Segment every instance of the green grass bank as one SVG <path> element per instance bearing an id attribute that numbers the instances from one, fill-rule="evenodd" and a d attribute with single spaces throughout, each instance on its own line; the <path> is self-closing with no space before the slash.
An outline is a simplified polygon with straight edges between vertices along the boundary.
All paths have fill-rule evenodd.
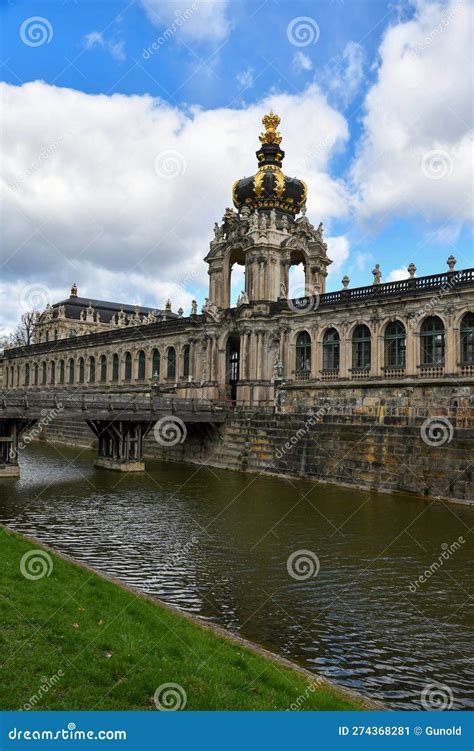
<path id="1" fill-rule="evenodd" d="M 137 594 L 33 542 L 0 527 L 0 710 L 156 710 L 155 691 L 159 706 L 177 706 L 191 710 L 350 710 L 367 708 L 363 701 L 309 677 L 242 644 L 234 641 L 151 599 Z M 176 684 L 167 690 L 164 684 Z"/>

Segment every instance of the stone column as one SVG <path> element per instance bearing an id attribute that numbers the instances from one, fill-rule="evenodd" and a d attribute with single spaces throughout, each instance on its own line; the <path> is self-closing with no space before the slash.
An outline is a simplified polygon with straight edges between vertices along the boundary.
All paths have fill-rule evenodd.
<path id="1" fill-rule="evenodd" d="M 349 369 L 351 366 L 351 342 L 347 334 L 347 327 L 343 326 L 340 330 L 340 354 L 339 373 L 339 377 L 349 379 Z"/>
<path id="2" fill-rule="evenodd" d="M 257 376 L 256 372 L 258 359 L 257 358 L 257 353 L 258 339 L 257 334 L 254 330 L 250 336 L 249 364 L 249 380 L 256 380 Z"/>
<path id="3" fill-rule="evenodd" d="M 457 364 L 461 358 L 457 350 L 457 343 L 459 340 L 451 320 L 447 320 L 445 332 L 445 374 L 452 374 L 456 373 L 458 369 Z"/>
<path id="4" fill-rule="evenodd" d="M 383 372 L 381 369 L 382 364 L 380 361 L 381 349 L 383 353 L 383 342 L 380 341 L 380 322 L 372 322 L 371 337 L 371 345 L 372 349 L 371 356 L 371 366 L 369 375 L 377 377 L 381 377 Z"/>
<path id="5" fill-rule="evenodd" d="M 217 379 L 217 363 L 216 363 L 218 351 L 217 342 L 217 336 L 213 334 L 212 341 L 212 347 L 211 352 L 212 350 L 211 363 L 211 380 L 214 381 Z"/>
<path id="6" fill-rule="evenodd" d="M 261 376 L 261 332 L 258 330 L 256 333 L 256 364 L 255 371 L 257 380 L 260 380 Z"/>
<path id="7" fill-rule="evenodd" d="M 312 337 L 311 356 L 311 380 L 320 379 L 320 370 L 322 369 L 321 352 L 321 346 L 318 340 L 318 326 L 316 325 L 312 327 L 311 333 Z"/>
<path id="8" fill-rule="evenodd" d="M 416 376 L 419 370 L 417 367 L 420 361 L 420 354 L 419 347 L 420 343 L 419 336 L 415 331 L 415 327 L 405 320 L 404 323 L 406 330 L 406 375 L 412 376 Z"/>

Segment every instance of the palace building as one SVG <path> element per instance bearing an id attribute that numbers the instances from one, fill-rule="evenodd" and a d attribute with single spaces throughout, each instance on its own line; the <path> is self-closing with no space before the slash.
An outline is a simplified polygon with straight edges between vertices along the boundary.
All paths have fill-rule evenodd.
<path id="1" fill-rule="evenodd" d="M 302 180 L 285 176 L 278 115 L 271 113 L 263 117 L 264 131 L 260 136 L 255 175 L 235 181 L 232 190 L 234 208 L 226 208 L 221 224 L 216 223 L 208 254 L 209 293 L 200 313 L 195 302 L 189 315 L 172 312 L 169 302 L 164 311 L 79 297 L 74 284 L 70 297 L 48 308 L 37 318 L 35 345 L 5 350 L 3 387 L 7 389 L 34 389 L 149 390 L 151 386 L 188 398 L 230 399 L 241 404 L 275 404 L 285 411 L 310 406 L 327 393 L 361 394 L 364 388 L 376 389 L 379 396 L 389 389 L 471 386 L 474 378 L 474 268 L 457 270 L 454 256 L 447 258 L 447 269 L 435 275 L 416 276 L 416 267 L 411 263 L 403 281 L 381 283 L 381 270 L 375 266 L 372 285 L 352 289 L 346 275 L 339 291 L 325 292 L 329 260 L 321 222 L 315 227 L 306 215 L 307 187 Z M 235 306 L 231 306 L 231 271 L 235 264 L 245 267 L 245 286 Z M 302 296 L 291 296 L 290 268 L 302 263 L 306 280 Z"/>

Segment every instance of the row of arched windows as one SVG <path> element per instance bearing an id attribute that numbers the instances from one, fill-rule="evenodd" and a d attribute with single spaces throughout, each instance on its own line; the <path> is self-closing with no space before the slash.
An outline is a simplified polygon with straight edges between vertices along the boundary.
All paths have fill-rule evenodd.
<path id="1" fill-rule="evenodd" d="M 23 380 L 23 386 L 36 386 L 62 384 L 87 383 L 92 384 L 96 383 L 119 382 L 121 372 L 125 382 L 142 382 L 146 380 L 147 364 L 147 357 L 145 351 L 141 350 L 137 353 L 135 369 L 133 365 L 132 353 L 127 352 L 121 357 L 116 352 L 109 361 L 105 355 L 101 355 L 97 360 L 94 356 L 74 358 L 64 360 L 36 363 L 31 366 L 27 362 L 24 367 Z M 165 377 L 170 380 L 176 379 L 178 370 L 177 365 L 177 353 L 175 347 L 168 347 L 165 356 Z M 154 381 L 159 381 L 161 370 L 161 355 L 159 349 L 153 349 L 151 356 L 151 376 Z M 186 345 L 182 351 L 182 363 L 181 374 L 183 378 L 188 378 L 190 374 L 190 346 Z M 13 386 L 15 373 L 13 366 L 6 369 L 6 385 Z M 20 386 L 20 369 L 17 365 L 16 380 Z"/>
<path id="2" fill-rule="evenodd" d="M 443 366 L 445 359 L 445 329 L 442 320 L 435 315 L 424 320 L 420 330 L 420 364 L 426 366 Z M 389 368 L 404 368 L 406 364 L 406 329 L 400 321 L 396 320 L 387 325 L 384 336 L 384 367 Z M 371 333 L 367 325 L 361 324 L 355 327 L 351 341 L 352 355 L 351 368 L 355 370 L 370 370 L 372 356 Z M 322 345 L 323 350 L 322 361 L 323 371 L 338 371 L 340 359 L 340 336 L 336 328 L 329 328 L 324 335 Z M 469 312 L 462 318 L 460 330 L 460 355 L 462 364 L 474 364 L 474 313 Z M 296 373 L 307 373 L 311 372 L 311 336 L 306 330 L 298 334 L 296 341 Z"/>

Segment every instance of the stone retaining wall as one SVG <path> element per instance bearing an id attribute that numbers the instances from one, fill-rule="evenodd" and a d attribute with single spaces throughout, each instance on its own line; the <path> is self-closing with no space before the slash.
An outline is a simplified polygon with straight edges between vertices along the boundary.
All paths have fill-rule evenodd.
<path id="1" fill-rule="evenodd" d="M 293 404 L 290 390 L 283 409 L 298 407 L 304 411 L 278 413 L 258 410 L 230 415 L 226 425 L 187 425 L 186 441 L 166 447 L 157 442 L 152 431 L 145 442 L 145 458 L 207 464 L 228 469 L 299 477 L 381 490 L 411 492 L 427 496 L 466 501 L 474 501 L 474 425 L 470 387 L 429 387 L 423 386 L 405 393 L 385 389 L 378 393 L 367 389 L 326 389 L 317 400 L 312 393 L 310 404 Z M 58 417 L 43 430 L 45 440 L 83 446 L 95 446 L 95 438 L 85 423 L 79 424 Z"/>

